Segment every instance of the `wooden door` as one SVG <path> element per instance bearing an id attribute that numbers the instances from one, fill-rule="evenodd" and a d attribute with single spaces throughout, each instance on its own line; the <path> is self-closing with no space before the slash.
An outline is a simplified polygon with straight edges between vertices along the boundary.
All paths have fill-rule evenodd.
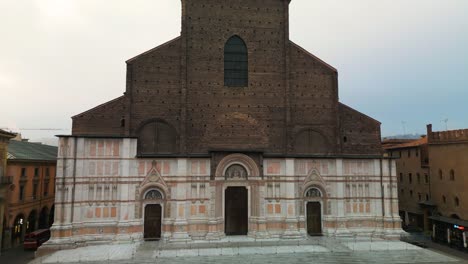
<path id="1" fill-rule="evenodd" d="M 318 202 L 308 202 L 307 205 L 307 232 L 308 234 L 313 236 L 322 235 L 322 229 L 321 208 L 321 204 Z"/>
<path id="2" fill-rule="evenodd" d="M 248 195 L 246 187 L 228 187 L 225 192 L 225 231 L 226 235 L 247 235 L 248 229 Z"/>
<path id="3" fill-rule="evenodd" d="M 161 205 L 157 204 L 151 204 L 145 206 L 144 232 L 144 239 L 147 240 L 159 240 L 161 237 Z"/>

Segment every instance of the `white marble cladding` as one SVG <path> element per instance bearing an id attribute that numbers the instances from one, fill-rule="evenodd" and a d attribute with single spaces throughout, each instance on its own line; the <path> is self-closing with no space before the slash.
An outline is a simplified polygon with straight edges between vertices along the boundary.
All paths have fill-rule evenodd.
<path id="1" fill-rule="evenodd" d="M 222 177 L 212 177 L 210 158 L 170 158 L 140 159 L 136 157 L 137 140 L 129 138 L 116 139 L 60 137 L 57 171 L 56 209 L 53 241 L 62 241 L 67 238 L 76 241 L 96 240 L 100 232 L 104 238 L 141 239 L 144 221 L 143 210 L 146 203 L 142 198 L 145 192 L 152 188 L 158 188 L 163 195 L 162 205 L 163 211 L 163 238 L 169 240 L 177 238 L 191 239 L 218 238 L 223 237 L 223 217 L 224 189 L 228 186 L 247 186 L 249 194 L 249 228 L 259 229 L 248 231 L 250 236 L 277 237 L 287 233 L 304 236 L 306 217 L 305 208 L 307 201 L 305 194 L 309 188 L 318 188 L 324 196 L 317 198 L 323 206 L 323 232 L 327 235 L 333 235 L 363 232 L 367 234 L 400 232 L 399 223 L 395 163 L 387 159 L 319 159 L 267 158 L 263 160 L 263 178 L 226 180 Z"/>

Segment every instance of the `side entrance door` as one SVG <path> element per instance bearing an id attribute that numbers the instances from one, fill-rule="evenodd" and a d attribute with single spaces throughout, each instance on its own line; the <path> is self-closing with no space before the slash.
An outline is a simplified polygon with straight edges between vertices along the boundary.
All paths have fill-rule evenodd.
<path id="1" fill-rule="evenodd" d="M 322 229 L 321 208 L 321 204 L 318 202 L 308 202 L 307 205 L 307 233 L 312 236 L 318 236 L 322 235 Z"/>
<path id="2" fill-rule="evenodd" d="M 228 187 L 225 192 L 225 231 L 226 235 L 247 235 L 248 229 L 248 193 L 246 187 Z"/>
<path id="3" fill-rule="evenodd" d="M 157 204 L 150 204 L 145 206 L 144 232 L 144 239 L 147 240 L 159 240 L 161 237 L 161 216 L 162 210 L 161 205 Z"/>

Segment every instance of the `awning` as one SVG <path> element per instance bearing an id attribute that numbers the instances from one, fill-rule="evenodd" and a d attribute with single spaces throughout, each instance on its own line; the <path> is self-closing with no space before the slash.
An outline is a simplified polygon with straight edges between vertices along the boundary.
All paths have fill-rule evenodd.
<path id="1" fill-rule="evenodd" d="M 455 225 L 463 226 L 464 227 L 468 227 L 468 221 L 464 220 L 451 218 L 447 217 L 439 216 L 431 216 L 427 218 L 434 220 L 435 221 L 443 222 Z"/>

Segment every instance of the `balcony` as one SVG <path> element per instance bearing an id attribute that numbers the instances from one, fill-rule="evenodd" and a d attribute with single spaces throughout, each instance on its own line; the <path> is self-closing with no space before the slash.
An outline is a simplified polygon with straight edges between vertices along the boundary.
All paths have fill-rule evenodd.
<path id="1" fill-rule="evenodd" d="M 0 185 L 8 185 L 12 184 L 12 182 L 13 178 L 10 176 L 2 176 L 4 177 L 0 177 Z"/>

